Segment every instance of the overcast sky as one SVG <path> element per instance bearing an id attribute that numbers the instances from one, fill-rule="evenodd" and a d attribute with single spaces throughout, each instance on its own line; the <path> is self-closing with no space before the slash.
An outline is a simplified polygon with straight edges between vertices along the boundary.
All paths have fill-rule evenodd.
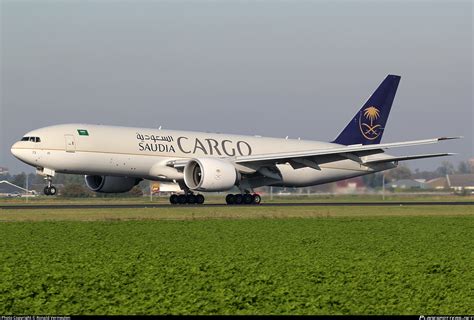
<path id="1" fill-rule="evenodd" d="M 75 122 L 210 131 L 282 137 L 287 136 L 326 141 L 333 140 L 388 73 L 399 74 L 402 78 L 383 140 L 389 142 L 453 135 L 464 135 L 464 140 L 394 151 L 394 155 L 433 152 L 456 152 L 461 154 L 451 159 L 454 163 L 474 157 L 473 124 L 472 2 L 344 1 L 191 1 L 1 1 L 1 58 L 0 165 L 7 166 L 14 172 L 31 169 L 11 156 L 9 147 L 28 130 L 53 124 Z M 410 168 L 433 169 L 439 165 L 440 159 L 411 161 Z"/>

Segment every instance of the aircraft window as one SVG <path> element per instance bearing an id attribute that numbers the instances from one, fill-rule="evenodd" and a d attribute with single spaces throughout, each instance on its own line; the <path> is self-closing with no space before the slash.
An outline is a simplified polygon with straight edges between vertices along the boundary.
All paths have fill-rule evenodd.
<path id="1" fill-rule="evenodd" d="M 24 137 L 20 140 L 23 141 L 28 141 L 37 143 L 41 142 L 41 139 L 38 137 Z"/>

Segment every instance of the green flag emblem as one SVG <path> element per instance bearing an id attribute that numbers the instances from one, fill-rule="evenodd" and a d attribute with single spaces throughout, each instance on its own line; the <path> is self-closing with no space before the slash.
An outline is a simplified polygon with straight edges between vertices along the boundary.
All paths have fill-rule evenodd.
<path id="1" fill-rule="evenodd" d="M 79 135 L 82 136 L 89 136 L 89 134 L 87 130 L 83 129 L 77 129 Z"/>

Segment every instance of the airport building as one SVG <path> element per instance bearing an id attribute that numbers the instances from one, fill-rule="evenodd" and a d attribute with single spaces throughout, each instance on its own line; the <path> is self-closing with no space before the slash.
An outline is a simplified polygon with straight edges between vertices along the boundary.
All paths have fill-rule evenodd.
<path id="1" fill-rule="evenodd" d="M 19 197 L 23 194 L 34 194 L 37 192 L 26 190 L 28 189 L 23 188 L 5 180 L 1 180 L 3 181 L 0 181 L 0 196 L 5 197 Z"/>
<path id="2" fill-rule="evenodd" d="M 429 189 L 451 189 L 455 191 L 470 190 L 474 191 L 474 174 L 452 174 L 454 175 L 449 175 L 431 180 L 426 183 Z"/>
<path id="3" fill-rule="evenodd" d="M 403 180 L 399 180 L 391 182 L 385 184 L 385 188 L 390 189 L 426 189 L 427 185 L 424 180 L 406 179 L 401 179 Z"/>

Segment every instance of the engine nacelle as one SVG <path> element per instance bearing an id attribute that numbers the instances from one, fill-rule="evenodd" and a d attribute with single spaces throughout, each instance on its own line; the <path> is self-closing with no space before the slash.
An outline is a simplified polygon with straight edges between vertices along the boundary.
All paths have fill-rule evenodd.
<path id="1" fill-rule="evenodd" d="M 239 176 L 233 164 L 224 160 L 213 158 L 197 158 L 189 161 L 184 168 L 184 179 L 186 186 L 192 190 L 201 191 L 225 191 L 230 189 L 235 185 L 238 180 Z"/>
<path id="2" fill-rule="evenodd" d="M 141 181 L 141 179 L 129 177 L 102 176 L 97 175 L 85 175 L 85 181 L 88 188 L 95 192 L 106 193 L 123 193 L 129 191 Z"/>

